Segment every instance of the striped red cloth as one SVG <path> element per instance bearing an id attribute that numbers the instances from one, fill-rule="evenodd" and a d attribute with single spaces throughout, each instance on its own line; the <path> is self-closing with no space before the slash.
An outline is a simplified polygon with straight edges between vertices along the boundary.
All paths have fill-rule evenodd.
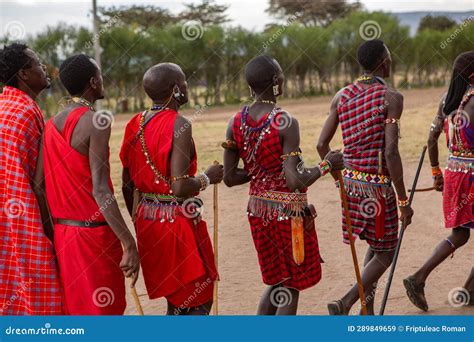
<path id="1" fill-rule="evenodd" d="M 395 249 L 398 240 L 398 213 L 395 193 L 390 183 L 385 185 L 380 180 L 385 176 L 389 176 L 384 156 L 385 138 L 386 102 L 385 97 L 388 87 L 382 82 L 374 83 L 365 89 L 358 81 L 342 89 L 338 109 L 338 116 L 341 127 L 344 147 L 344 160 L 347 171 L 344 177 L 344 182 L 346 186 L 349 210 L 354 235 L 366 240 L 371 248 L 375 251 L 386 251 Z M 344 216 L 344 208 L 342 211 L 343 241 L 349 243 L 346 223 Z"/>
<path id="2" fill-rule="evenodd" d="M 471 88 L 463 98 L 455 115 L 447 118 L 445 122 L 445 127 L 450 155 L 448 158 L 447 167 L 445 173 L 443 193 L 443 207 L 445 226 L 448 229 L 462 226 L 473 229 L 474 227 L 474 123 L 469 122 L 464 111 L 464 107 L 474 95 L 474 89 Z"/>
<path id="3" fill-rule="evenodd" d="M 39 208 L 32 187 L 32 181 L 35 172 L 41 135 L 44 127 L 43 115 L 35 102 L 25 93 L 13 87 L 4 87 L 0 100 L 0 158 L 2 166 L 0 172 L 0 313 L 4 315 L 45 315 L 62 313 L 62 299 L 53 246 L 44 233 Z"/>
<path id="4" fill-rule="evenodd" d="M 260 217 L 252 213 L 252 209 L 249 205 L 249 221 L 252 235 L 257 254 L 263 281 L 266 285 L 274 285 L 278 284 L 299 290 L 303 290 L 317 284 L 321 278 L 321 261 L 317 237 L 313 218 L 305 217 L 304 243 L 305 261 L 298 266 L 293 259 L 291 224 L 290 219 L 279 220 L 276 216 L 269 220 L 268 217 Z M 244 166 L 251 176 L 250 189 L 250 195 L 256 196 L 267 191 L 274 191 L 289 193 L 284 176 L 281 156 L 283 152 L 279 134 L 281 126 L 287 121 L 280 117 L 279 112 L 268 126 L 268 131 L 263 138 L 253 161 L 248 161 L 248 154 L 254 152 L 257 141 L 258 131 L 248 141 L 247 150 L 244 146 L 245 138 L 241 129 L 244 119 L 250 127 L 259 127 L 267 120 L 268 115 L 264 116 L 257 123 L 248 116 L 242 116 L 242 112 L 248 110 L 246 108 L 234 116 L 233 129 L 233 134 L 240 156 L 244 161 Z"/>

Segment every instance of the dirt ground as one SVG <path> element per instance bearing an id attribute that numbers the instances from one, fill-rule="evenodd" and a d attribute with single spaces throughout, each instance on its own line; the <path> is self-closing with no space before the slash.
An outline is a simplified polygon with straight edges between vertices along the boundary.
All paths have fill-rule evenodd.
<path id="1" fill-rule="evenodd" d="M 265 287 L 261 280 L 256 253 L 253 244 L 245 211 L 246 209 L 248 186 L 241 186 L 230 189 L 222 184 L 219 188 L 219 270 L 221 278 L 219 285 L 219 314 L 224 315 L 254 315 L 261 294 Z M 355 283 L 355 278 L 349 246 L 342 242 L 340 203 L 338 192 L 329 176 L 316 182 L 309 190 L 309 200 L 316 206 L 318 213 L 316 224 L 321 253 L 324 260 L 322 280 L 318 285 L 301 293 L 298 313 L 302 315 L 327 315 L 326 303 L 339 298 Z M 393 315 L 420 315 L 425 314 L 411 304 L 405 294 L 402 279 L 415 271 L 432 252 L 435 246 L 450 233 L 442 225 L 442 197 L 440 193 L 425 192 L 416 194 L 413 206 L 415 213 L 413 223 L 405 234 L 385 314 Z M 406 90 L 404 116 L 402 120 L 402 136 L 400 147 L 404 164 L 406 186 L 410 187 L 416 169 L 418 156 L 427 137 L 427 133 L 443 89 Z M 446 260 L 427 280 L 426 294 L 430 309 L 427 315 L 474 315 L 474 307 L 455 308 L 448 303 L 448 294 L 451 289 L 462 286 L 474 263 L 474 243 L 472 238 L 463 248 L 456 252 L 454 258 Z M 215 159 L 222 161 L 222 152 L 218 144 L 224 139 L 225 129 L 229 117 L 238 110 L 236 106 L 209 109 L 198 113 L 191 110 L 185 111 L 186 115 L 193 119 L 193 133 L 198 147 L 199 165 L 202 170 Z M 299 120 L 302 133 L 302 145 L 307 165 L 313 165 L 318 159 L 314 146 L 329 106 L 330 98 L 322 97 L 315 99 L 292 100 L 282 102 L 283 107 Z M 125 124 L 130 115 L 120 115 L 115 120 L 111 142 L 111 161 L 113 180 L 117 192 L 120 188 L 120 166 L 118 155 Z M 137 288 L 146 315 L 161 315 L 165 313 L 166 307 L 164 300 L 148 300 L 142 278 L 140 277 Z M 212 237 L 212 192 L 210 188 L 201 195 L 206 207 L 203 215 L 209 225 L 209 232 Z M 429 162 L 425 160 L 418 187 L 431 186 Z M 362 264 L 367 245 L 364 241 L 357 241 L 359 264 Z M 129 295 L 126 314 L 135 315 L 136 311 L 132 299 Z M 381 287 L 376 298 L 376 309 L 380 305 L 383 289 Z M 122 195 L 118 195 L 125 217 L 129 217 L 124 209 Z M 440 143 L 442 162 L 446 155 L 444 146 Z M 333 147 L 340 147 L 339 134 Z M 388 271 L 379 283 L 384 284 Z"/>

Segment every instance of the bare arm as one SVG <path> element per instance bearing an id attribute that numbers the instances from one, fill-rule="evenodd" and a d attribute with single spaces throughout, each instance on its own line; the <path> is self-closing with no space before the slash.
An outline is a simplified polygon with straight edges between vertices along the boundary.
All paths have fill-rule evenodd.
<path id="1" fill-rule="evenodd" d="M 236 149 L 232 149 L 226 148 L 224 151 L 224 183 L 230 187 L 238 185 L 244 184 L 250 181 L 250 178 L 246 170 L 238 167 L 239 161 L 240 159 L 238 151 Z M 234 142 L 234 138 L 232 128 L 234 119 L 232 118 L 229 122 L 226 134 L 226 139 Z"/>
<path id="2" fill-rule="evenodd" d="M 337 107 L 339 102 L 340 94 L 336 94 L 331 103 L 330 108 L 329 114 L 326 120 L 320 135 L 317 145 L 317 150 L 322 160 L 326 155 L 331 150 L 329 145 L 335 134 L 337 130 L 339 123 L 338 118 Z"/>
<path id="3" fill-rule="evenodd" d="M 439 159 L 438 140 L 440 136 L 443 131 L 444 123 L 445 116 L 443 112 L 443 106 L 446 95 L 444 95 L 439 105 L 437 114 L 436 115 L 431 126 L 428 141 L 428 150 L 430 161 L 431 167 L 439 165 Z"/>
<path id="4" fill-rule="evenodd" d="M 45 187 L 44 170 L 43 145 L 43 137 L 41 140 L 37 162 L 33 184 L 33 190 L 36 196 L 39 207 L 43 225 L 46 236 L 54 243 L 54 230 L 53 223 L 47 203 Z"/>
<path id="5" fill-rule="evenodd" d="M 192 126 L 190 121 L 181 116 L 177 116 L 174 127 L 173 142 L 171 157 L 171 177 L 178 177 L 188 175 L 191 162 L 191 157 L 193 152 L 192 131 Z M 198 192 L 201 187 L 201 183 L 198 178 L 190 177 L 185 179 L 179 179 L 173 182 L 171 187 L 174 195 L 180 198 L 187 198 Z M 222 165 L 213 165 L 207 169 L 206 174 L 209 177 L 211 184 L 219 183 L 222 179 L 223 170 Z M 186 127 L 186 129 L 181 129 L 182 127 Z"/>
<path id="6" fill-rule="evenodd" d="M 126 205 L 127 209 L 131 217 L 133 214 L 133 203 L 134 199 L 133 198 L 134 194 L 135 186 L 130 176 L 129 169 L 127 168 L 123 168 L 122 175 L 122 191 Z"/>
<path id="7" fill-rule="evenodd" d="M 109 141 L 111 132 L 111 128 L 103 129 L 99 129 L 94 126 L 90 120 L 89 130 L 90 134 L 89 151 L 89 159 L 92 177 L 93 191 L 93 196 L 99 207 L 101 212 L 117 237 L 122 243 L 124 247 L 124 254 L 120 266 L 126 277 L 133 276 L 132 287 L 138 278 L 139 262 L 135 241 L 122 216 L 120 210 L 113 192 L 109 185 L 110 169 L 108 160 L 109 156 Z"/>
<path id="8" fill-rule="evenodd" d="M 284 169 L 287 186 L 291 191 L 300 190 L 313 184 L 318 179 L 322 176 L 319 167 L 305 168 L 302 172 L 298 172 L 297 167 L 300 162 L 300 158 L 296 157 L 289 157 L 284 162 Z M 290 117 L 286 122 L 292 122 L 289 126 L 281 130 L 280 134 L 282 139 L 283 149 L 283 153 L 286 155 L 292 152 L 296 152 L 300 151 L 300 145 L 299 122 L 294 118 Z M 341 153 L 329 153 L 325 156 L 330 161 L 334 169 L 341 169 L 343 164 Z M 280 115 L 290 115 L 285 112 Z"/>

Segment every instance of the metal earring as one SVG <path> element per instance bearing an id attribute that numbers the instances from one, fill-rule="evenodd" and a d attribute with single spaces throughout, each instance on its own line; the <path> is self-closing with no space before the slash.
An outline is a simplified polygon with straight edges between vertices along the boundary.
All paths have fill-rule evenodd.
<path id="1" fill-rule="evenodd" d="M 255 93 L 251 87 L 249 85 L 250 97 L 255 97 Z"/>
<path id="2" fill-rule="evenodd" d="M 275 96 L 279 95 L 280 91 L 279 93 L 279 85 L 274 85 L 273 88 L 273 93 Z"/>

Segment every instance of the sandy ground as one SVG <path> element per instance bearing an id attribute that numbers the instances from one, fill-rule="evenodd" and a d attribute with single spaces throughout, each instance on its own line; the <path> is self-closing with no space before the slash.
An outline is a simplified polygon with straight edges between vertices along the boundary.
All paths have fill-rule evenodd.
<path id="1" fill-rule="evenodd" d="M 219 190 L 219 268 L 221 279 L 219 286 L 219 314 L 224 315 L 255 315 L 260 296 L 265 287 L 261 280 L 256 254 L 245 214 L 248 186 L 241 186 L 230 189 L 220 184 Z M 327 315 L 326 303 L 340 297 L 355 283 L 355 278 L 349 246 L 342 242 L 340 205 L 338 192 L 329 176 L 313 184 L 309 191 L 309 199 L 317 207 L 318 215 L 316 223 L 321 253 L 324 260 L 322 280 L 318 285 L 301 293 L 298 313 L 302 315 Z M 442 197 L 439 192 L 416 193 L 413 207 L 415 211 L 413 224 L 406 231 L 386 310 L 388 315 L 420 315 L 425 314 L 411 304 L 405 294 L 402 279 L 415 271 L 431 253 L 435 246 L 450 233 L 442 226 Z M 429 315 L 474 315 L 474 307 L 455 308 L 448 303 L 448 294 L 452 288 L 462 286 L 474 262 L 474 243 L 472 238 L 452 259 L 448 259 L 434 271 L 428 280 L 426 290 L 427 299 L 430 306 Z M 410 187 L 417 165 L 417 155 L 426 137 L 425 133 L 434 114 L 442 89 L 408 91 L 405 95 L 406 116 L 412 116 L 404 122 L 410 122 L 402 132 L 401 149 L 403 154 L 406 184 Z M 217 142 L 222 141 L 227 119 L 238 107 L 228 107 L 206 111 L 193 124 L 193 131 L 197 142 L 200 166 L 204 167 L 212 159 L 223 160 Z M 330 99 L 319 98 L 299 101 L 290 101 L 283 103 L 300 121 L 304 151 L 312 151 L 309 160 L 317 160 L 313 147 L 319 133 Z M 111 145 L 113 178 L 116 189 L 120 189 L 119 184 L 120 165 L 117 156 L 125 123 L 129 116 L 122 115 L 116 119 Z M 148 300 L 142 278 L 140 277 L 137 288 L 145 313 L 149 315 L 163 315 L 166 309 L 164 300 Z M 203 215 L 209 224 L 209 232 L 212 237 L 212 189 L 201 193 L 206 207 Z M 429 164 L 426 160 L 418 187 L 431 186 Z M 362 264 L 367 245 L 364 241 L 357 241 L 359 264 Z M 126 314 L 136 315 L 133 299 L 129 296 Z M 376 298 L 376 309 L 380 305 L 383 289 L 381 287 Z M 214 128 L 222 131 L 216 136 L 208 133 Z M 380 283 L 386 283 L 387 271 Z"/>

